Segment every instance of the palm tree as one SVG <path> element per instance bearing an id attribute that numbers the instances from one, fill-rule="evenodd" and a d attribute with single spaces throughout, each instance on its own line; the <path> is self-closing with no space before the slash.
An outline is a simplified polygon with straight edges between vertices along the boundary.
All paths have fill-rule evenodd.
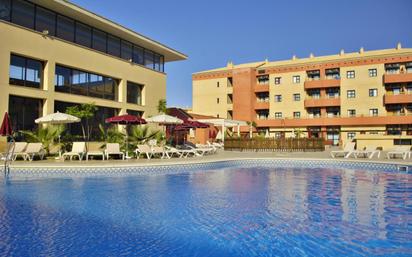
<path id="1" fill-rule="evenodd" d="M 160 99 L 158 102 L 158 104 L 157 109 L 159 113 L 165 113 L 166 115 L 167 109 L 167 104 L 166 99 Z"/>
<path id="2" fill-rule="evenodd" d="M 65 126 L 61 125 L 58 126 L 54 125 L 49 125 L 46 127 L 40 127 L 36 130 L 34 132 L 32 131 L 20 131 L 28 142 L 32 142 L 41 143 L 44 147 L 47 154 L 47 156 L 50 152 L 50 147 L 54 142 L 55 144 L 55 139 L 59 137 L 65 129 Z"/>
<path id="3" fill-rule="evenodd" d="M 133 126 L 129 137 L 129 141 L 137 145 L 138 144 L 143 144 L 152 139 L 155 139 L 162 142 L 162 138 L 164 138 L 163 134 L 164 133 L 159 130 L 155 130 L 151 129 L 147 126 Z"/>
<path id="4" fill-rule="evenodd" d="M 81 119 L 81 125 L 82 129 L 83 137 L 85 141 L 89 141 L 92 128 L 88 125 L 90 120 L 94 115 L 98 108 L 94 103 L 87 103 L 85 104 L 77 105 L 66 108 L 66 113 L 72 115 Z"/>

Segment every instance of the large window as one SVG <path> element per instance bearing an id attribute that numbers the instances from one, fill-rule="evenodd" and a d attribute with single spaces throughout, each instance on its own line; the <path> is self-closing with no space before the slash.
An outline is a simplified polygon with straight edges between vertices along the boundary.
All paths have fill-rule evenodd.
<path id="1" fill-rule="evenodd" d="M 46 31 L 47 31 L 49 36 L 50 35 L 55 36 L 56 24 L 56 14 L 53 12 L 43 8 L 39 7 L 37 7 L 36 12 L 36 20 L 35 24 L 36 30 L 41 32 Z"/>
<path id="2" fill-rule="evenodd" d="M 11 7 L 11 0 L 0 0 L 0 19 L 1 19 L 5 20 L 10 21 Z"/>
<path id="3" fill-rule="evenodd" d="M 109 54 L 113 56 L 120 57 L 128 61 L 131 60 L 136 63 L 158 71 L 164 72 L 164 56 L 156 53 L 110 34 L 93 27 L 37 5 L 27 0 L 0 0 L 0 18 L 30 29 L 34 29 L 40 32 L 48 32 L 48 35 L 55 36 L 64 40 L 76 43 L 83 46 L 92 48 L 98 51 Z"/>
<path id="4" fill-rule="evenodd" d="M 93 29 L 93 43 L 92 45 L 93 49 L 103 52 L 106 52 L 107 39 L 107 35 L 105 32 L 95 29 Z"/>
<path id="5" fill-rule="evenodd" d="M 42 115 L 42 110 L 43 100 L 40 99 L 21 97 L 9 95 L 9 112 L 12 124 L 13 129 L 14 131 L 25 130 L 34 130 L 37 126 L 34 120 L 38 118 Z"/>
<path id="6" fill-rule="evenodd" d="M 59 92 L 63 92 L 68 93 L 112 100 L 117 100 L 116 94 L 118 86 L 118 82 L 116 79 L 92 73 L 66 67 L 60 65 L 56 65 L 55 82 L 55 90 Z"/>
<path id="7" fill-rule="evenodd" d="M 114 56 L 118 57 L 122 57 L 120 55 L 121 41 L 120 39 L 116 37 L 109 34 L 108 37 L 108 46 L 107 53 Z"/>
<path id="8" fill-rule="evenodd" d="M 75 32 L 76 30 L 75 37 L 75 42 L 86 47 L 91 47 L 92 35 L 92 28 L 84 24 L 77 22 L 76 23 Z"/>
<path id="9" fill-rule="evenodd" d="M 91 119 L 89 125 L 91 129 L 91 140 L 101 140 L 101 135 L 99 125 L 102 125 L 105 129 L 112 125 L 105 123 L 105 119 L 118 115 L 118 110 L 113 108 L 97 106 L 97 110 L 95 114 Z M 82 131 L 80 123 L 74 123 L 72 124 L 68 124 L 66 132 L 70 133 L 70 135 L 75 136 L 82 137 Z M 63 113 L 66 112 L 67 108 L 78 104 L 66 102 L 55 101 L 54 107 L 55 111 L 58 111 Z"/>
<path id="10" fill-rule="evenodd" d="M 58 15 L 57 18 L 57 27 L 56 36 L 65 40 L 69 41 L 74 42 L 75 25 L 74 20 L 71 19 L 60 15 Z"/>
<path id="11" fill-rule="evenodd" d="M 16 24 L 23 26 L 27 28 L 34 29 L 35 5 L 31 3 L 23 0 L 13 0 L 12 3 L 12 12 L 11 21 Z"/>
<path id="12" fill-rule="evenodd" d="M 15 55 L 11 55 L 10 67 L 9 80 L 10 85 L 16 85 L 28 87 L 39 88 L 41 87 L 41 83 L 43 72 L 43 63 L 37 60 L 27 58 Z"/>
<path id="13" fill-rule="evenodd" d="M 142 105 L 142 97 L 143 85 L 138 84 L 128 81 L 127 84 L 127 101 L 128 103 Z"/>

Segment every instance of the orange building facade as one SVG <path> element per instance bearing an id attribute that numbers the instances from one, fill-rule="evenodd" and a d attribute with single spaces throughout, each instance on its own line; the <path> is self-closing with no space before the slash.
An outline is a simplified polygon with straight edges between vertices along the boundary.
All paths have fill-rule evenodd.
<path id="1" fill-rule="evenodd" d="M 312 137 L 323 137 L 331 144 L 337 145 L 359 137 L 398 136 L 394 144 L 411 144 L 412 138 L 412 49 L 402 48 L 399 43 L 397 48 L 372 51 L 366 51 L 362 48 L 357 53 L 346 53 L 342 51 L 336 55 L 316 57 L 311 54 L 309 58 L 298 59 L 294 56 L 291 60 L 270 62 L 266 61 L 236 65 L 230 63 L 225 67 L 193 74 L 193 112 L 216 117 L 256 122 L 256 131 L 276 137 L 286 137 L 296 135 L 297 131 L 305 136 Z"/>

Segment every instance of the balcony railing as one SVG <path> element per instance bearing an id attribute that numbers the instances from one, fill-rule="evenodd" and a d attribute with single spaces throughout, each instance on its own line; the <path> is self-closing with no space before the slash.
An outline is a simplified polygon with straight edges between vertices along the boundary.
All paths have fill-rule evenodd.
<path id="1" fill-rule="evenodd" d="M 412 82 L 412 71 L 406 71 L 404 72 L 392 73 L 388 73 L 384 74 L 384 79 L 383 77 L 384 83 L 397 83 Z"/>
<path id="2" fill-rule="evenodd" d="M 408 92 L 400 92 L 399 94 L 395 94 L 392 92 L 387 92 L 384 96 L 384 104 L 405 104 L 412 103 L 412 93 Z"/>
<path id="3" fill-rule="evenodd" d="M 309 80 L 309 79 L 304 82 L 304 88 L 307 89 L 323 88 L 340 87 L 340 78 L 335 78 L 329 79 L 321 78 L 323 79 L 315 80 Z"/>

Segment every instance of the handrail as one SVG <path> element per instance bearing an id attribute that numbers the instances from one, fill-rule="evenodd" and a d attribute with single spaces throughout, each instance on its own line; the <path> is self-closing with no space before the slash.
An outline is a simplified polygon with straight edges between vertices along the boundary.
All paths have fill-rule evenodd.
<path id="1" fill-rule="evenodd" d="M 278 139 L 274 138 L 254 138 L 250 139 L 238 138 L 230 138 L 225 140 L 224 146 L 225 150 L 248 151 L 323 151 L 325 148 L 325 142 L 323 138 L 282 138 Z"/>

